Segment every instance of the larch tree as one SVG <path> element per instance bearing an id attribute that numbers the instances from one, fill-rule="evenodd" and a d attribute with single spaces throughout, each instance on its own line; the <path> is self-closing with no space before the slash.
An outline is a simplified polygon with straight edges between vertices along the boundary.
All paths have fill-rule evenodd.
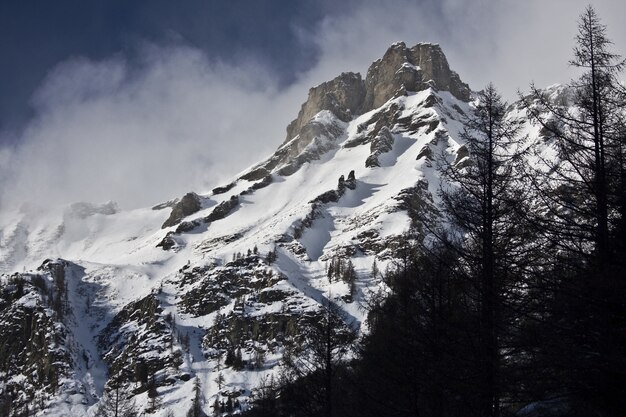
<path id="1" fill-rule="evenodd" d="M 511 285 L 515 278 L 515 270 L 524 251 L 523 227 L 518 218 L 524 204 L 524 188 L 518 179 L 516 167 L 519 163 L 520 135 L 520 125 L 506 117 L 506 105 L 493 85 L 489 84 L 478 96 L 474 112 L 465 120 L 465 128 L 461 135 L 468 152 L 468 159 L 452 162 L 447 158 L 439 158 L 439 171 L 444 181 L 440 193 L 442 212 L 451 232 L 444 240 L 456 250 L 461 260 L 463 273 L 473 283 L 477 316 L 478 340 L 475 351 L 479 366 L 477 378 L 479 391 L 478 396 L 477 415 L 499 417 L 504 389 L 502 375 L 503 361 L 502 354 L 506 316 L 511 312 L 508 306 Z"/>
<path id="2" fill-rule="evenodd" d="M 538 196 L 546 205 L 545 213 L 536 223 L 550 246 L 543 275 L 539 291 L 549 300 L 541 334 L 550 334 L 542 342 L 539 350 L 545 353 L 545 363 L 553 369 L 553 389 L 565 389 L 572 399 L 609 417 L 625 406 L 621 393 L 626 386 L 626 375 L 623 370 L 626 357 L 626 266 L 625 261 L 626 168 L 624 157 L 626 96 L 619 77 L 624 67 L 624 59 L 611 51 L 612 44 L 593 6 L 588 6 L 580 16 L 571 65 L 583 71 L 564 91 L 560 100 L 533 87 L 532 94 L 526 99 L 531 119 L 540 124 L 545 141 L 555 150 L 555 156 L 537 153 L 544 169 L 534 169 L 529 177 L 536 186 Z"/>

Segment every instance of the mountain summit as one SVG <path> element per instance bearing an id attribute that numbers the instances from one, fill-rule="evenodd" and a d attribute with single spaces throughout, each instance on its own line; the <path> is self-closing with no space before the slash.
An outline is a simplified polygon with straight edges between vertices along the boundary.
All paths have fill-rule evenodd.
<path id="1" fill-rule="evenodd" d="M 419 43 L 408 49 L 403 41 L 392 45 L 381 58 L 376 61 L 369 67 L 365 81 L 359 73 L 344 73 L 332 80 L 310 89 L 308 99 L 302 106 L 297 118 L 287 126 L 287 141 L 295 137 L 310 119 L 322 110 L 330 111 L 343 121 L 348 121 L 354 117 L 381 106 L 390 99 L 404 94 L 408 91 L 416 92 L 431 88 L 448 91 L 458 99 L 469 102 L 470 92 L 468 85 L 462 82 L 457 73 L 451 70 L 444 54 L 439 45 L 427 43 Z"/>

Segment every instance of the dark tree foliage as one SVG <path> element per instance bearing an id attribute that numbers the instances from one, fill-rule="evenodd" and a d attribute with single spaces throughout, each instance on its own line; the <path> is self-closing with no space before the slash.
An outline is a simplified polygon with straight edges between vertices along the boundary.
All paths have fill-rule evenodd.
<path id="1" fill-rule="evenodd" d="M 536 322 L 530 322 L 527 331 L 539 339 L 535 352 L 545 380 L 544 391 L 562 394 L 582 416 L 595 413 L 604 416 L 619 415 L 626 407 L 623 393 L 626 389 L 626 307 L 625 220 L 626 182 L 624 158 L 625 107 L 626 97 L 618 79 L 625 62 L 610 50 L 611 43 L 594 9 L 589 5 L 580 17 L 573 58 L 570 64 L 582 70 L 581 76 L 569 85 L 571 102 L 559 102 L 535 89 L 527 101 L 533 119 L 540 124 L 547 139 L 556 148 L 558 157 L 554 160 L 543 159 L 546 170 L 530 170 L 529 180 L 535 185 L 537 196 L 546 205 L 543 215 L 532 219 L 545 240 L 545 266 L 538 270 L 532 286 L 535 299 L 543 301 L 536 305 Z"/>
<path id="2" fill-rule="evenodd" d="M 511 358 L 505 358 L 505 351 L 513 348 L 510 325 L 517 319 L 520 295 L 518 290 L 523 274 L 523 269 L 532 253 L 532 247 L 521 214 L 525 209 L 526 190 L 518 174 L 521 161 L 519 125 L 506 118 L 506 106 L 493 85 L 489 84 L 478 96 L 475 112 L 465 120 L 465 129 L 461 135 L 469 152 L 468 160 L 450 162 L 442 157 L 438 169 L 445 180 L 440 191 L 441 207 L 449 236 L 435 233 L 442 243 L 457 253 L 460 263 L 457 274 L 465 277 L 470 286 L 467 293 L 473 304 L 468 314 L 475 314 L 478 326 L 475 349 L 469 352 L 480 365 L 475 381 L 479 388 L 477 416 L 499 416 L 502 406 L 511 401 L 512 394 L 509 389 L 505 369 L 512 364 Z"/>
<path id="3" fill-rule="evenodd" d="M 352 378 L 357 398 L 354 402 L 364 416 L 444 416 L 469 415 L 468 410 L 477 409 L 478 390 L 475 383 L 479 374 L 479 365 L 469 353 L 474 347 L 477 324 L 469 312 L 474 303 L 467 295 L 468 281 L 459 277 L 455 272 L 459 262 L 455 253 L 441 245 L 427 254 L 415 247 L 409 262 L 388 272 L 385 279 L 392 291 L 391 295 L 373 305 L 368 318 L 372 332 L 364 339 L 361 348 L 361 360 L 355 365 L 355 374 Z"/>
<path id="4" fill-rule="evenodd" d="M 202 407 L 204 400 L 202 395 L 201 386 L 199 379 L 194 382 L 194 396 L 192 400 L 192 404 L 190 408 L 187 413 L 187 417 L 207 417 L 203 410 Z"/>
<path id="5" fill-rule="evenodd" d="M 150 413 L 154 413 L 158 411 L 161 407 L 162 403 L 161 397 L 159 395 L 157 388 L 157 383 L 155 374 L 153 373 L 150 378 L 147 384 L 147 392 L 149 400 L 148 405 L 146 411 Z"/>
<path id="6" fill-rule="evenodd" d="M 272 264 L 278 259 L 276 246 L 274 249 L 269 251 L 266 256 L 266 260 L 268 264 Z"/>
<path id="7" fill-rule="evenodd" d="M 295 346 L 293 350 L 285 355 L 285 371 L 282 376 L 283 382 L 286 386 L 282 395 L 299 399 L 296 403 L 301 403 L 308 410 L 307 415 L 330 417 L 334 415 L 333 408 L 334 403 L 333 398 L 336 387 L 335 380 L 335 372 L 344 357 L 349 351 L 356 338 L 354 330 L 347 325 L 335 305 L 328 301 L 318 322 L 304 329 L 306 342 L 299 346 Z M 300 382 L 306 380 L 305 384 Z"/>

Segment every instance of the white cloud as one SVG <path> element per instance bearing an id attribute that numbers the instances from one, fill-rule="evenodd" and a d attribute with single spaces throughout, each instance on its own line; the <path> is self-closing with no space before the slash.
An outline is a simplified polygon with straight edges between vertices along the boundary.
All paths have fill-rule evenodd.
<path id="1" fill-rule="evenodd" d="M 286 124 L 293 115 L 295 102 L 291 102 L 289 92 L 278 92 L 271 78 L 253 61 L 235 67 L 210 61 L 198 51 L 184 48 L 162 49 L 152 46 L 143 51 L 141 69 L 133 68 L 121 57 L 93 63 L 83 59 L 68 61 L 54 70 L 35 98 L 38 116 L 25 131 L 5 170 L 5 179 L 2 196 L 5 202 L 31 200 L 49 203 L 65 203 L 82 200 L 98 202 L 113 199 L 126 207 L 152 204 L 193 189 L 213 187 L 270 152 L 282 141 Z"/>

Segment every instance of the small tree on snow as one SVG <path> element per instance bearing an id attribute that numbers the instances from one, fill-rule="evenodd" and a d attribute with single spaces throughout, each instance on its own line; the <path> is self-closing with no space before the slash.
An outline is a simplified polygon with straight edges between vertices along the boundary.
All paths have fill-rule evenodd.
<path id="1" fill-rule="evenodd" d="M 194 396 L 191 407 L 187 413 L 187 417 L 204 417 L 205 415 L 202 409 L 202 404 L 203 402 L 200 382 L 197 377 L 194 383 Z"/>
<path id="2" fill-rule="evenodd" d="M 381 275 L 375 258 L 372 264 L 371 275 L 373 279 L 375 279 Z"/>
<path id="3" fill-rule="evenodd" d="M 225 382 L 225 379 L 222 372 L 219 372 L 218 376 L 216 377 L 214 381 L 218 386 L 219 391 L 221 391 L 223 386 Z"/>
<path id="4" fill-rule="evenodd" d="M 270 264 L 274 263 L 277 259 L 276 247 L 275 249 L 269 251 L 266 257 L 267 262 Z"/>
<path id="5" fill-rule="evenodd" d="M 125 392 L 118 387 L 105 392 L 98 407 L 95 417 L 138 417 L 138 412 L 134 400 Z"/>

